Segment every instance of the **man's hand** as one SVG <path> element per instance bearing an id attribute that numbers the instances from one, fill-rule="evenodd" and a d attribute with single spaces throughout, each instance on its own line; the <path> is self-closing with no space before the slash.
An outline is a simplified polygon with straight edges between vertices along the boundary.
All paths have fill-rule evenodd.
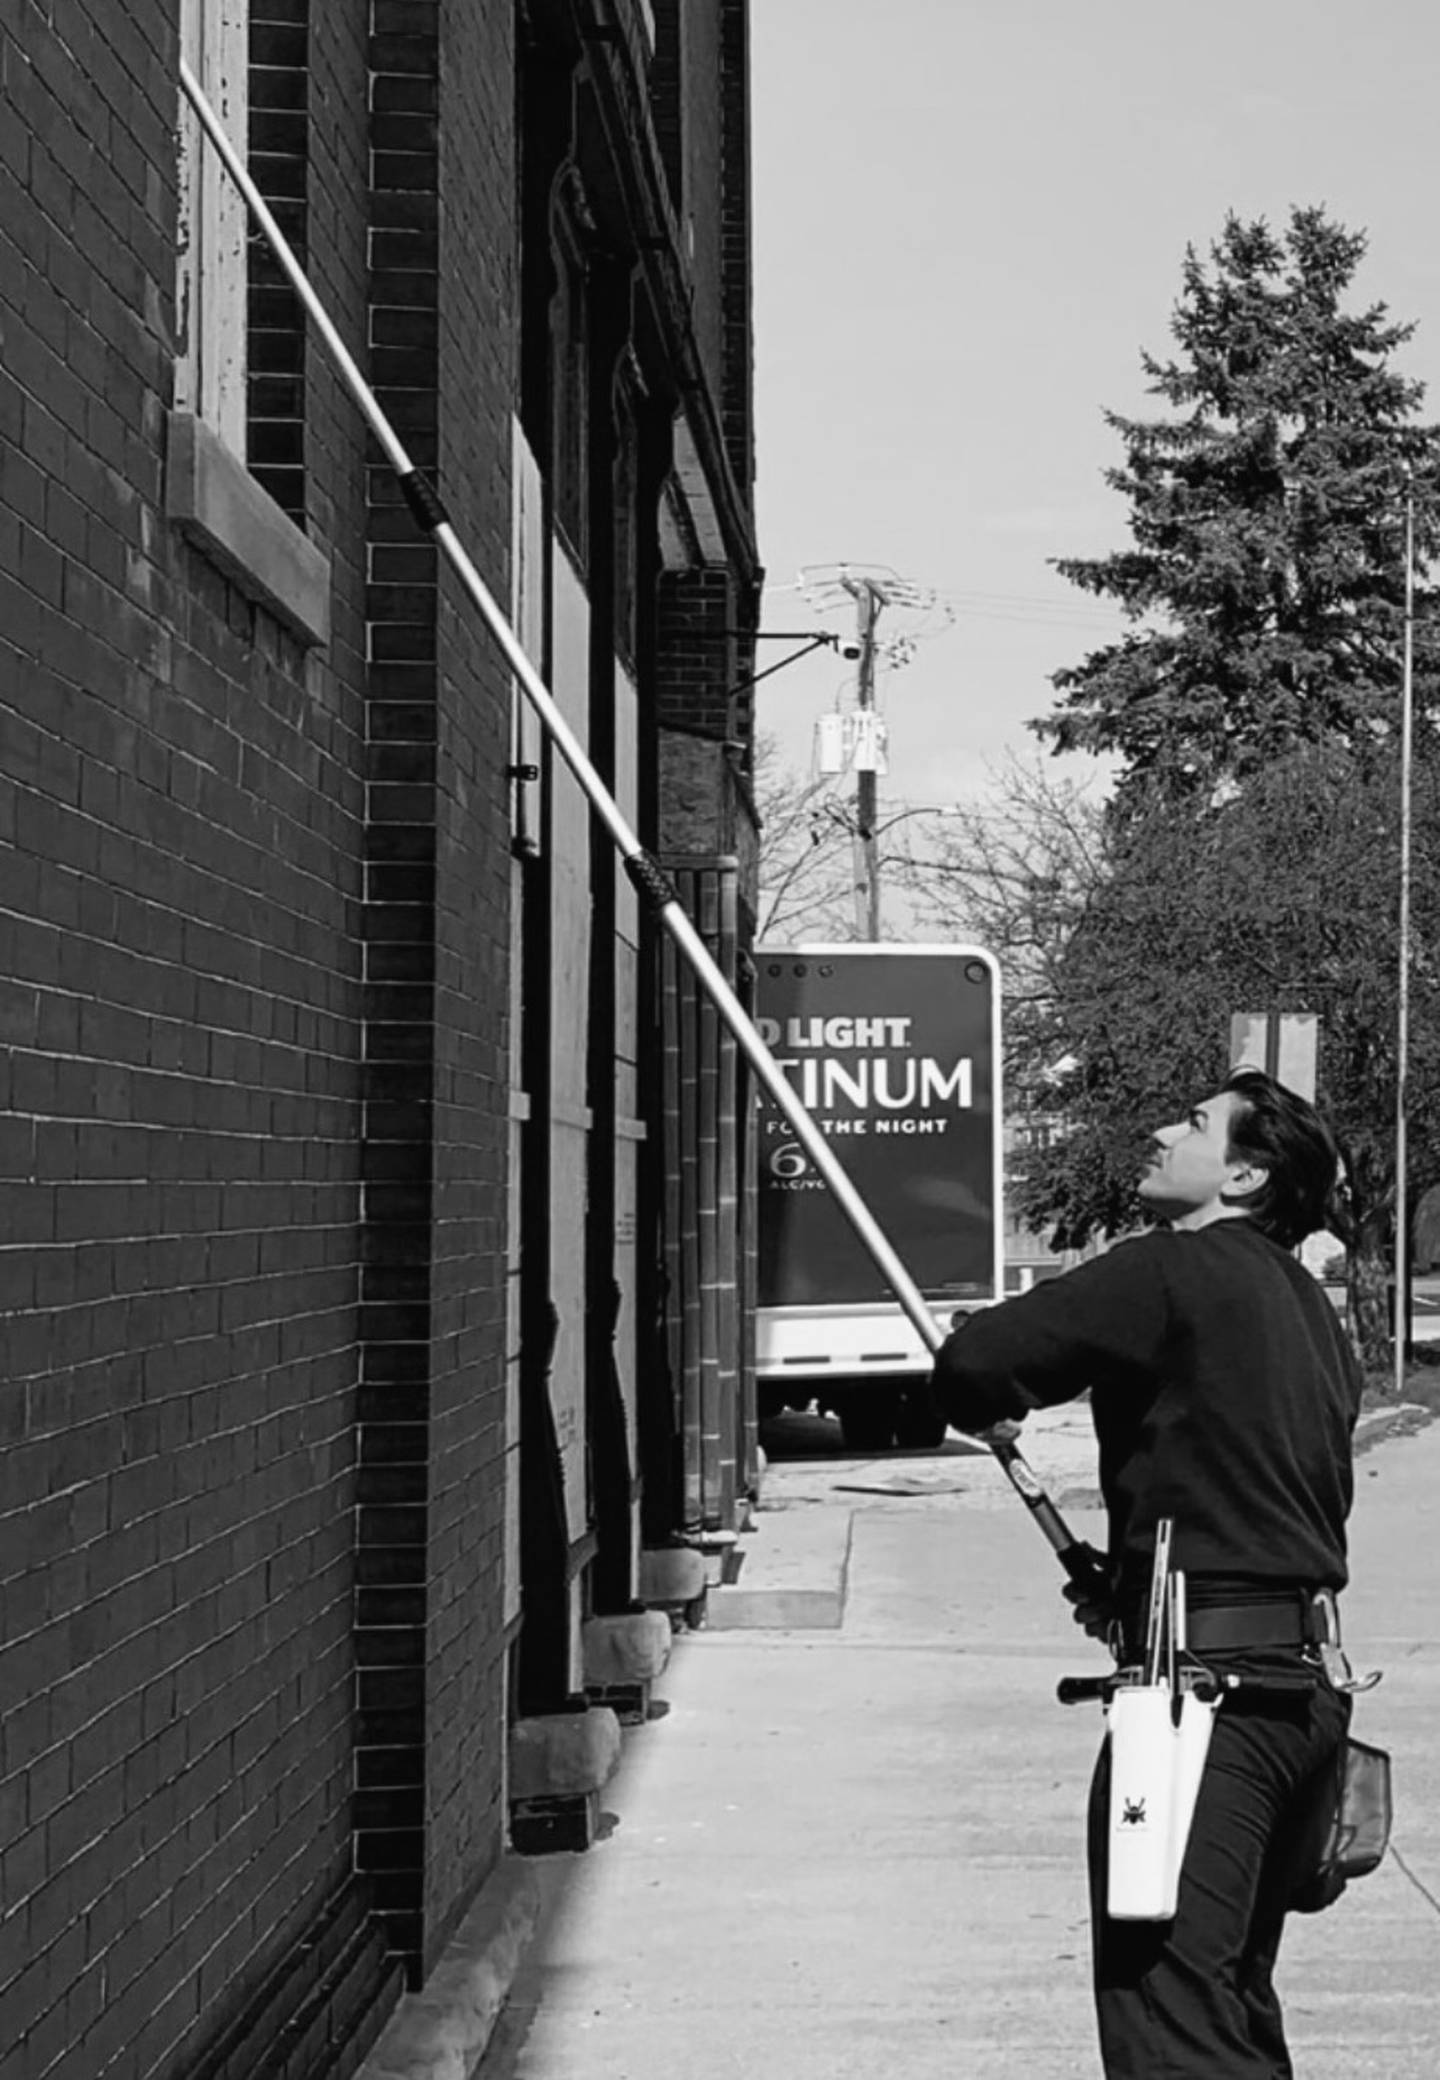
<path id="1" fill-rule="evenodd" d="M 1095 1600 L 1088 1598 L 1085 1592 L 1067 1584 L 1062 1591 L 1065 1598 L 1072 1606 L 1075 1621 L 1088 1636 L 1102 1642 L 1108 1641 L 1114 1611 L 1108 1600 Z"/>
<path id="2" fill-rule="evenodd" d="M 1111 1592 L 1109 1572 L 1104 1556 L 1086 1542 L 1078 1542 L 1064 1557 L 1069 1578 L 1061 1592 L 1072 1608 L 1075 1620 L 1090 1637 L 1105 1641 L 1116 1614 Z"/>

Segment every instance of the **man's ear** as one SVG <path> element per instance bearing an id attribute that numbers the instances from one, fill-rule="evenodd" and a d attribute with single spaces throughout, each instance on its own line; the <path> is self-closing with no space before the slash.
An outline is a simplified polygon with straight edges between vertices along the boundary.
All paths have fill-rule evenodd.
<path id="1" fill-rule="evenodd" d="M 1225 1204 L 1242 1203 L 1251 1199 L 1263 1190 L 1268 1182 L 1269 1175 L 1268 1166 L 1249 1160 L 1234 1165 L 1230 1181 L 1221 1190 L 1220 1197 Z"/>

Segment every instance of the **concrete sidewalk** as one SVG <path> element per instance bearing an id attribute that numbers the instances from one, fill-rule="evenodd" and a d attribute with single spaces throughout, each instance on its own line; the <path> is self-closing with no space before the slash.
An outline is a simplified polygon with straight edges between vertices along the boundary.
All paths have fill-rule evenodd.
<path id="1" fill-rule="evenodd" d="M 1026 1515 L 1010 1483 L 987 1448 L 952 1431 L 942 1453 L 890 1454 L 878 1459 L 810 1458 L 773 1464 L 765 1474 L 761 1510 L 739 1548 L 740 1568 L 735 1580 L 709 1592 L 707 1621 L 708 1630 L 827 1629 L 840 1626 L 845 1612 L 855 1513 L 886 1504 L 956 1504 L 969 1509 Z M 1021 1441 L 1026 1459 L 1067 1520 L 1076 1522 L 1098 1507 L 1093 1428 L 1088 1408 L 1071 1404 L 1039 1412 L 1028 1421 Z"/>
<path id="2" fill-rule="evenodd" d="M 622 1769 L 605 1794 L 614 1829 L 589 1855 L 541 1862 L 542 1918 L 481 2069 L 484 2080 L 718 2080 L 767 2068 L 792 2080 L 838 2080 L 890 2071 L 916 2080 L 1095 2080 L 1080 1814 L 1101 1720 L 1053 1703 L 1057 1675 L 1104 1663 L 1068 1624 L 1050 1566 L 1024 1511 L 981 1467 L 956 1487 L 964 1456 L 929 1465 L 932 1493 L 867 1492 L 906 1463 L 879 1461 L 871 1483 L 843 1465 L 833 1478 L 855 1488 L 775 1513 L 837 1521 L 845 1532 L 843 1621 L 808 1630 L 725 1628 L 682 1638 L 662 1687 L 669 1714 L 629 1733 Z M 1393 1749 L 1399 1810 L 1392 1856 L 1327 1915 L 1292 1921 L 1280 1972 L 1297 2072 L 1305 2080 L 1429 2080 L 1440 2067 L 1440 1998 L 1434 1968 L 1440 1924 L 1440 1763 L 1431 1734 L 1440 1704 L 1440 1649 L 1430 1603 L 1440 1496 L 1440 1427 L 1380 1442 L 1360 1460 L 1348 1634 L 1357 1665 L 1385 1668 L 1383 1686 L 1358 1701 L 1356 1731 Z M 1025 1448 L 1048 1482 L 1068 1490 L 1074 1528 L 1093 1536 L 1084 1464 L 1033 1435 Z M 766 1568 L 756 1557 L 736 1585 L 763 1594 Z M 806 1587 L 791 1539 L 786 1594 Z M 773 1523 L 763 1511 L 753 1550 L 760 1555 Z"/>
<path id="3" fill-rule="evenodd" d="M 734 1580 L 709 1592 L 707 1629 L 829 1629 L 841 1625 L 846 1603 L 855 1511 L 881 1503 L 954 1502 L 970 1509 L 1026 1516 L 1012 1486 L 986 1448 L 952 1431 L 942 1454 L 896 1454 L 869 1460 L 838 1457 L 782 1461 L 766 1471 L 761 1510 L 739 1548 L 740 1568 Z M 1020 1443 L 1027 1461 L 1071 1527 L 1103 1545 L 1104 1525 L 1097 1482 L 1093 1425 L 1086 1405 L 1067 1404 L 1037 1412 L 1027 1422 Z M 1360 1462 L 1390 1435 L 1412 1433 L 1416 1416 L 1424 1423 L 1424 1411 L 1406 1406 L 1380 1411 L 1361 1420 L 1356 1439 Z M 1032 1586 L 1053 1588 L 1053 1575 Z"/>

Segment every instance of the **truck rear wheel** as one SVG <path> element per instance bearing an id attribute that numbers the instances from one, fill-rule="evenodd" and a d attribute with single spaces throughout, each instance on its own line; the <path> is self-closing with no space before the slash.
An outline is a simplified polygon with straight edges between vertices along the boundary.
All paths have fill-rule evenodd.
<path id="1" fill-rule="evenodd" d="M 926 1391 L 913 1394 L 907 1394 L 900 1403 L 895 1416 L 895 1441 L 901 1448 L 936 1451 L 944 1442 L 948 1428 L 947 1419 Z"/>
<path id="2" fill-rule="evenodd" d="M 872 1453 L 889 1449 L 896 1441 L 896 1408 L 880 1399 L 870 1400 L 857 1397 L 845 1401 L 837 1411 L 843 1439 L 848 1449 L 858 1453 Z"/>

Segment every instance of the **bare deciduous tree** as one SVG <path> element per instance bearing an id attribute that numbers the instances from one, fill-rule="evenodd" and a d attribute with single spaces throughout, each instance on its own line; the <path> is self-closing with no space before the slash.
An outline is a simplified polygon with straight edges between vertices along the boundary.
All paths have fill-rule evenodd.
<path id="1" fill-rule="evenodd" d="M 838 781 L 831 775 L 808 779 L 784 764 L 776 737 L 762 732 L 756 739 L 753 786 L 761 823 L 760 881 L 757 938 L 763 942 L 799 942 L 808 938 L 845 939 L 853 936 L 851 843 L 842 816 Z"/>
<path id="2" fill-rule="evenodd" d="M 918 923 L 942 939 L 970 938 L 992 951 L 1000 962 L 1004 992 L 1006 1073 L 1014 1096 L 1024 1102 L 1035 1097 L 1052 1067 L 1053 1031 L 1045 1014 L 1053 999 L 1058 965 L 1068 940 L 1103 872 L 1103 802 L 1098 786 L 1061 775 L 1050 758 L 1009 753 L 995 766 L 987 794 L 926 825 L 924 854 L 912 857 L 903 872 Z"/>

